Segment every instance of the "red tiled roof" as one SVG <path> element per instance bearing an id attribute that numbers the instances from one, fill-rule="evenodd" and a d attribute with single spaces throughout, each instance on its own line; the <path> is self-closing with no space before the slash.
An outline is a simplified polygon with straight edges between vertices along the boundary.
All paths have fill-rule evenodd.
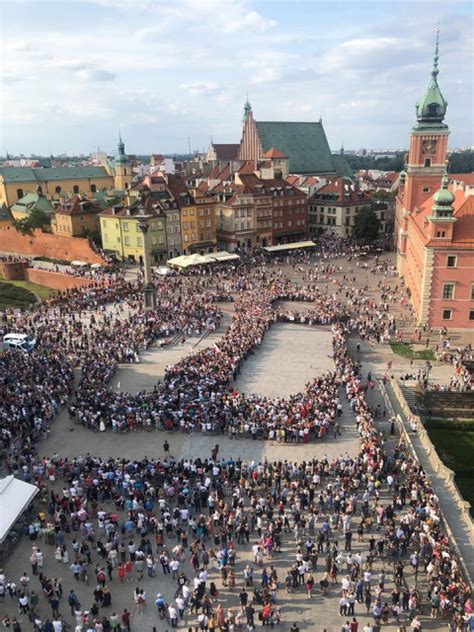
<path id="1" fill-rule="evenodd" d="M 121 205 L 114 207 L 110 207 L 106 209 L 99 214 L 101 216 L 106 216 L 129 217 L 133 218 L 139 215 L 144 215 L 144 208 L 137 206 L 126 207 Z M 160 216 L 161 214 L 160 210 L 155 209 L 152 202 L 151 204 L 147 203 L 146 206 L 146 215 L 155 216 Z"/>
<path id="2" fill-rule="evenodd" d="M 289 184 L 297 186 L 299 184 L 300 178 L 298 175 L 288 175 L 286 179 L 286 180 Z"/>
<path id="3" fill-rule="evenodd" d="M 166 178 L 168 191 L 170 192 L 175 201 L 179 201 L 181 193 L 189 194 L 188 189 L 184 180 L 179 176 L 171 174 L 168 174 Z"/>
<path id="4" fill-rule="evenodd" d="M 454 215 L 457 219 L 453 228 L 453 242 L 459 243 L 462 242 L 470 242 L 474 246 L 474 196 L 463 197 L 463 191 L 455 191 Z"/>
<path id="5" fill-rule="evenodd" d="M 216 165 L 210 172 L 207 177 L 209 179 L 207 180 L 217 179 L 219 174 L 221 171 L 221 169 L 219 165 Z"/>
<path id="6" fill-rule="evenodd" d="M 474 196 L 466 196 L 463 190 L 453 191 L 454 198 L 453 207 L 453 214 L 457 219 L 453 227 L 453 236 L 452 243 L 456 244 L 471 244 L 474 248 Z M 432 212 L 433 200 L 433 195 L 424 202 L 418 212 L 410 214 L 411 220 L 422 235 L 424 243 L 428 244 L 429 238 L 426 232 L 427 225 L 426 221 Z M 441 245 L 438 238 L 433 245 Z M 447 244 L 451 243 L 449 240 L 445 240 Z"/>
<path id="7" fill-rule="evenodd" d="M 58 206 L 55 212 L 64 215 L 72 215 L 97 214 L 101 212 L 101 207 L 95 202 L 86 198 L 83 198 L 78 195 Z"/>
<path id="8" fill-rule="evenodd" d="M 209 187 L 207 181 L 202 181 L 196 188 L 198 192 L 205 193 L 209 190 Z"/>
<path id="9" fill-rule="evenodd" d="M 348 181 L 342 178 L 338 178 L 330 181 L 316 192 L 313 195 L 312 200 L 323 200 L 325 195 L 329 195 L 331 194 L 337 196 L 330 202 L 344 204 L 352 204 L 369 203 L 371 199 L 366 192 L 361 191 Z"/>
<path id="10" fill-rule="evenodd" d="M 301 186 L 311 186 L 316 184 L 320 181 L 319 180 L 317 177 L 313 176 L 308 176 L 301 184 Z"/>
<path id="11" fill-rule="evenodd" d="M 296 187 L 281 179 L 266 179 L 258 178 L 255 174 L 239 176 L 243 184 L 246 188 L 246 191 L 253 193 L 255 195 L 272 195 L 271 189 L 283 189 L 286 193 L 289 189 L 293 191 L 293 195 L 300 197 L 306 197 L 305 194 Z"/>
<path id="12" fill-rule="evenodd" d="M 474 172 L 469 172 L 471 173 L 449 174 L 449 180 L 452 181 L 459 181 L 463 182 L 467 185 L 470 186 L 474 186 Z"/>
<path id="13" fill-rule="evenodd" d="M 255 165 L 254 161 L 245 161 L 239 169 L 238 171 L 239 175 L 252 174 L 254 173 L 255 169 Z"/>
<path id="14" fill-rule="evenodd" d="M 212 145 L 216 153 L 217 159 L 222 162 L 225 162 L 233 160 L 237 160 L 240 144 L 217 144 L 213 143 Z"/>
<path id="15" fill-rule="evenodd" d="M 263 154 L 264 157 L 271 158 L 286 158 L 285 153 L 284 155 L 281 151 L 274 147 L 273 147 L 267 151 Z"/>

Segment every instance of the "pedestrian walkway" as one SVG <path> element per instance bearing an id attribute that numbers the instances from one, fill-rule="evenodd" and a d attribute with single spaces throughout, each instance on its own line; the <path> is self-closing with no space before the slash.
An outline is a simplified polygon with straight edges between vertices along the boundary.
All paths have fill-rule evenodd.
<path id="1" fill-rule="evenodd" d="M 445 518 L 454 536 L 460 552 L 470 576 L 471 584 L 474 577 L 474 529 L 471 522 L 470 529 L 463 518 L 460 508 L 447 485 L 446 480 L 436 472 L 431 464 L 427 451 L 420 438 L 419 434 L 411 432 L 409 422 L 390 384 L 386 385 L 386 390 L 395 414 L 401 419 L 406 432 L 410 433 L 410 438 L 418 460 L 427 474 L 436 493 Z"/>

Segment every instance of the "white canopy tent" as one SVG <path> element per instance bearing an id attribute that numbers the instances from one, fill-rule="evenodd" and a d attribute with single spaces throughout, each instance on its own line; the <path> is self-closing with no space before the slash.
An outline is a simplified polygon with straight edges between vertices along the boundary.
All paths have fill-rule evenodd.
<path id="1" fill-rule="evenodd" d="M 181 268 L 185 268 L 193 266 L 206 264 L 213 263 L 213 259 L 207 255 L 194 254 L 192 255 L 184 255 L 170 259 L 167 262 L 168 265 L 175 266 Z"/>
<path id="2" fill-rule="evenodd" d="M 269 253 L 274 253 L 283 252 L 291 250 L 301 249 L 305 248 L 314 247 L 317 245 L 312 241 L 304 241 L 300 242 L 297 242 L 266 247 L 264 247 L 264 250 Z"/>
<path id="3" fill-rule="evenodd" d="M 210 253 L 208 256 L 214 259 L 218 262 L 223 262 L 235 260 L 239 260 L 240 256 L 234 253 L 230 253 L 226 251 L 217 251 L 219 252 Z"/>
<path id="4" fill-rule="evenodd" d="M 39 488 L 14 477 L 12 474 L 0 480 L 0 543 L 2 543 L 5 539 L 15 523 L 22 514 L 39 491 Z"/>

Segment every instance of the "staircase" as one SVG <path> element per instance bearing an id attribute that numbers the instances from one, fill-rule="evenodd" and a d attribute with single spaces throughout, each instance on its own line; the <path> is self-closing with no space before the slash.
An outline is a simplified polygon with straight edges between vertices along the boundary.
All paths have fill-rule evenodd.
<path id="1" fill-rule="evenodd" d="M 415 388 L 416 387 L 408 386 L 400 384 L 400 388 L 405 399 L 411 411 L 415 413 L 419 410 L 418 398 L 418 394 Z"/>

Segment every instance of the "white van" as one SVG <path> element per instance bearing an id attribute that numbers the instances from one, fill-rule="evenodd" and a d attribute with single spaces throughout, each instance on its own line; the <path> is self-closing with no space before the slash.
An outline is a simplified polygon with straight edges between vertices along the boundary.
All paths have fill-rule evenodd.
<path id="1" fill-rule="evenodd" d="M 24 352 L 28 353 L 32 351 L 36 344 L 36 339 L 32 338 L 26 334 L 22 333 L 8 333 L 3 338 L 3 346 L 4 350 L 11 349 L 18 349 Z"/>

